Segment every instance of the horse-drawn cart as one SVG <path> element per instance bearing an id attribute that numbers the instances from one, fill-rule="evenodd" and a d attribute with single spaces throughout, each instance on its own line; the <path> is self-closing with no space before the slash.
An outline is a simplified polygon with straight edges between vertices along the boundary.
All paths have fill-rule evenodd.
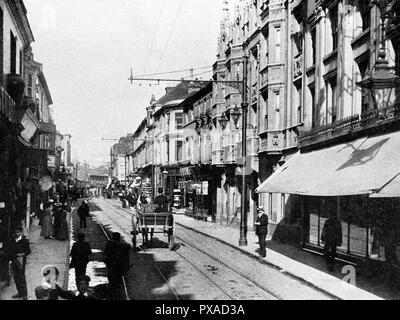
<path id="1" fill-rule="evenodd" d="M 162 233 L 168 237 L 168 245 L 170 250 L 172 250 L 174 246 L 174 221 L 172 213 L 165 209 L 160 209 L 157 204 L 145 204 L 137 206 L 135 212 L 132 216 L 132 245 L 135 250 L 137 246 L 137 236 L 142 233 L 143 240 L 143 244 L 147 246 L 149 245 L 151 246 L 154 233 Z M 148 237 L 150 232 L 150 243 Z"/>

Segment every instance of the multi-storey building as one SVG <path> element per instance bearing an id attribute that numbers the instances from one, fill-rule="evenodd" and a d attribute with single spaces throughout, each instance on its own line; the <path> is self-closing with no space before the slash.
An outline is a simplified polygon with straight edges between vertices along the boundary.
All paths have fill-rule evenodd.
<path id="1" fill-rule="evenodd" d="M 376 2 L 370 7 L 370 1 L 309 1 L 291 1 L 288 8 L 288 54 L 291 62 L 288 75 L 288 84 L 291 91 L 288 107 L 304 126 L 298 128 L 300 133 L 297 152 L 280 167 L 260 186 L 259 191 L 277 195 L 282 199 L 284 218 L 280 225 L 292 226 L 293 239 L 310 249 L 322 252 L 321 234 L 324 223 L 331 214 L 337 216 L 342 223 L 343 243 L 338 249 L 339 254 L 360 264 L 385 264 L 391 272 L 396 269 L 400 261 L 398 253 L 400 222 L 394 212 L 398 211 L 400 190 L 396 186 L 399 169 L 394 151 L 399 149 L 398 87 L 393 89 L 392 95 L 385 93 L 374 100 L 365 87 L 381 65 L 386 65 L 382 60 L 381 39 L 384 38 L 384 50 L 389 68 L 386 73 L 400 75 L 399 50 L 399 24 L 400 6 L 398 1 Z M 380 16 L 388 12 L 382 32 Z"/>
<path id="2" fill-rule="evenodd" d="M 172 196 L 174 189 L 178 189 L 178 183 L 180 179 L 179 169 L 183 161 L 183 107 L 182 102 L 201 88 L 202 84 L 186 82 L 181 82 L 175 87 L 166 88 L 166 94 L 157 101 L 153 101 L 148 110 L 149 115 L 147 123 L 148 132 L 147 133 L 147 158 L 150 163 L 155 163 L 148 177 L 152 176 L 153 196 L 156 190 L 163 190 L 166 195 Z"/>
<path id="3" fill-rule="evenodd" d="M 187 215 L 214 221 L 217 219 L 216 192 L 220 177 L 212 167 L 212 160 L 213 134 L 217 131 L 213 129 L 216 123 L 212 123 L 213 82 L 209 82 L 206 86 L 182 102 L 183 110 L 183 160 L 180 165 L 178 186 L 181 191 L 182 198 L 180 206 L 185 209 Z"/>
<path id="4" fill-rule="evenodd" d="M 119 142 L 112 147 L 110 151 L 110 159 L 111 163 L 110 168 L 110 175 L 112 179 L 117 179 L 121 185 L 125 185 L 127 181 L 127 154 L 129 154 L 130 148 L 129 143 L 128 145 L 122 137 Z"/>
<path id="5" fill-rule="evenodd" d="M 5 0 L 0 2 L 0 99 L 0 211 L 0 248 L 4 248 L 15 225 L 29 226 L 29 216 L 32 211 L 37 212 L 40 202 L 50 195 L 41 188 L 40 179 L 46 175 L 52 175 L 48 170 L 48 149 L 41 143 L 42 123 L 45 112 L 40 107 L 40 97 L 36 96 L 38 91 L 47 96 L 47 106 L 52 103 L 50 94 L 42 70 L 42 65 L 33 60 L 31 44 L 34 40 L 27 16 L 27 11 L 22 0 L 11 1 Z M 55 136 L 55 125 L 52 132 Z M 0 270 L 7 270 L 1 266 Z"/>

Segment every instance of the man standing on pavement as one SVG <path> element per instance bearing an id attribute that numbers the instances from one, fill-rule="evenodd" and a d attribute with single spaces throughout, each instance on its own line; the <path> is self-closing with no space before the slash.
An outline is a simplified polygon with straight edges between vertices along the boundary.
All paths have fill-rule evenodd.
<path id="1" fill-rule="evenodd" d="M 121 242 L 121 234 L 116 232 L 112 233 L 112 240 L 108 241 L 105 248 L 104 252 L 104 256 L 103 260 L 107 267 L 107 275 L 109 283 L 110 293 L 112 300 L 122 300 L 123 277 L 129 270 L 129 254 L 130 246 L 127 244 Z"/>
<path id="2" fill-rule="evenodd" d="M 342 244 L 342 229 L 340 221 L 339 221 L 335 212 L 332 212 L 329 218 L 325 222 L 321 236 L 321 241 L 325 246 L 325 253 L 327 261 L 328 271 L 334 271 L 334 266 L 337 247 L 340 247 Z"/>
<path id="3" fill-rule="evenodd" d="M 78 209 L 77 213 L 80 219 L 80 228 L 82 229 L 86 229 L 87 227 L 86 219 L 89 217 L 89 207 L 86 200 L 83 200 L 81 205 Z"/>
<path id="4" fill-rule="evenodd" d="M 23 234 L 23 230 L 20 226 L 15 229 L 15 237 L 14 241 L 11 241 L 9 254 L 11 262 L 12 270 L 18 294 L 17 294 L 12 297 L 16 299 L 21 298 L 24 300 L 28 300 L 27 293 L 27 286 L 25 272 L 27 257 L 31 252 L 29 242 Z"/>
<path id="5" fill-rule="evenodd" d="M 93 254 L 89 243 L 85 241 L 85 234 L 79 232 L 78 237 L 78 241 L 73 244 L 70 254 L 71 260 L 70 268 L 75 268 L 75 280 L 78 285 L 78 278 L 86 275 L 86 268 L 89 261 L 89 256 Z"/>
<path id="6" fill-rule="evenodd" d="M 257 210 L 258 212 L 258 216 L 255 225 L 256 230 L 255 231 L 257 236 L 258 236 L 260 248 L 260 256 L 263 258 L 267 257 L 266 256 L 266 242 L 265 244 L 267 233 L 268 235 L 268 224 L 269 222 L 268 217 L 265 213 L 264 209 L 260 206 Z"/>

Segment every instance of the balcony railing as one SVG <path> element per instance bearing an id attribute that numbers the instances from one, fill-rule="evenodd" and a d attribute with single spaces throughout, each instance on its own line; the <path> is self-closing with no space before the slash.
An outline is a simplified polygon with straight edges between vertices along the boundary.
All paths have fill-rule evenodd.
<path id="1" fill-rule="evenodd" d="M 11 122 L 14 122 L 14 116 L 15 104 L 14 102 L 3 87 L 1 87 L 0 90 L 0 113 L 4 116 Z"/>
<path id="2" fill-rule="evenodd" d="M 300 138 L 300 147 L 302 148 L 321 143 L 343 136 L 348 135 L 350 132 L 354 134 L 363 132 L 364 131 L 383 126 L 387 124 L 391 124 L 394 122 L 400 122 L 400 104 L 395 104 L 390 107 L 369 111 L 359 115 L 357 114 L 337 121 L 328 125 L 322 126 L 303 134 Z"/>

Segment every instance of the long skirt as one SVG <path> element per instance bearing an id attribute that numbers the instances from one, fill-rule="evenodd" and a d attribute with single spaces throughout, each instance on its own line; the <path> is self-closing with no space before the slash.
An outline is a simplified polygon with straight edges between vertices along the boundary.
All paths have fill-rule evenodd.
<path id="1" fill-rule="evenodd" d="M 64 220 L 60 222 L 60 225 L 57 231 L 56 235 L 56 239 L 59 240 L 68 240 L 69 238 L 68 228 L 68 224 L 66 220 Z"/>
<path id="2" fill-rule="evenodd" d="M 42 220 L 41 233 L 40 235 L 43 237 L 47 238 L 53 235 L 53 225 L 51 219 L 52 218 L 48 215 L 45 215 Z"/>

